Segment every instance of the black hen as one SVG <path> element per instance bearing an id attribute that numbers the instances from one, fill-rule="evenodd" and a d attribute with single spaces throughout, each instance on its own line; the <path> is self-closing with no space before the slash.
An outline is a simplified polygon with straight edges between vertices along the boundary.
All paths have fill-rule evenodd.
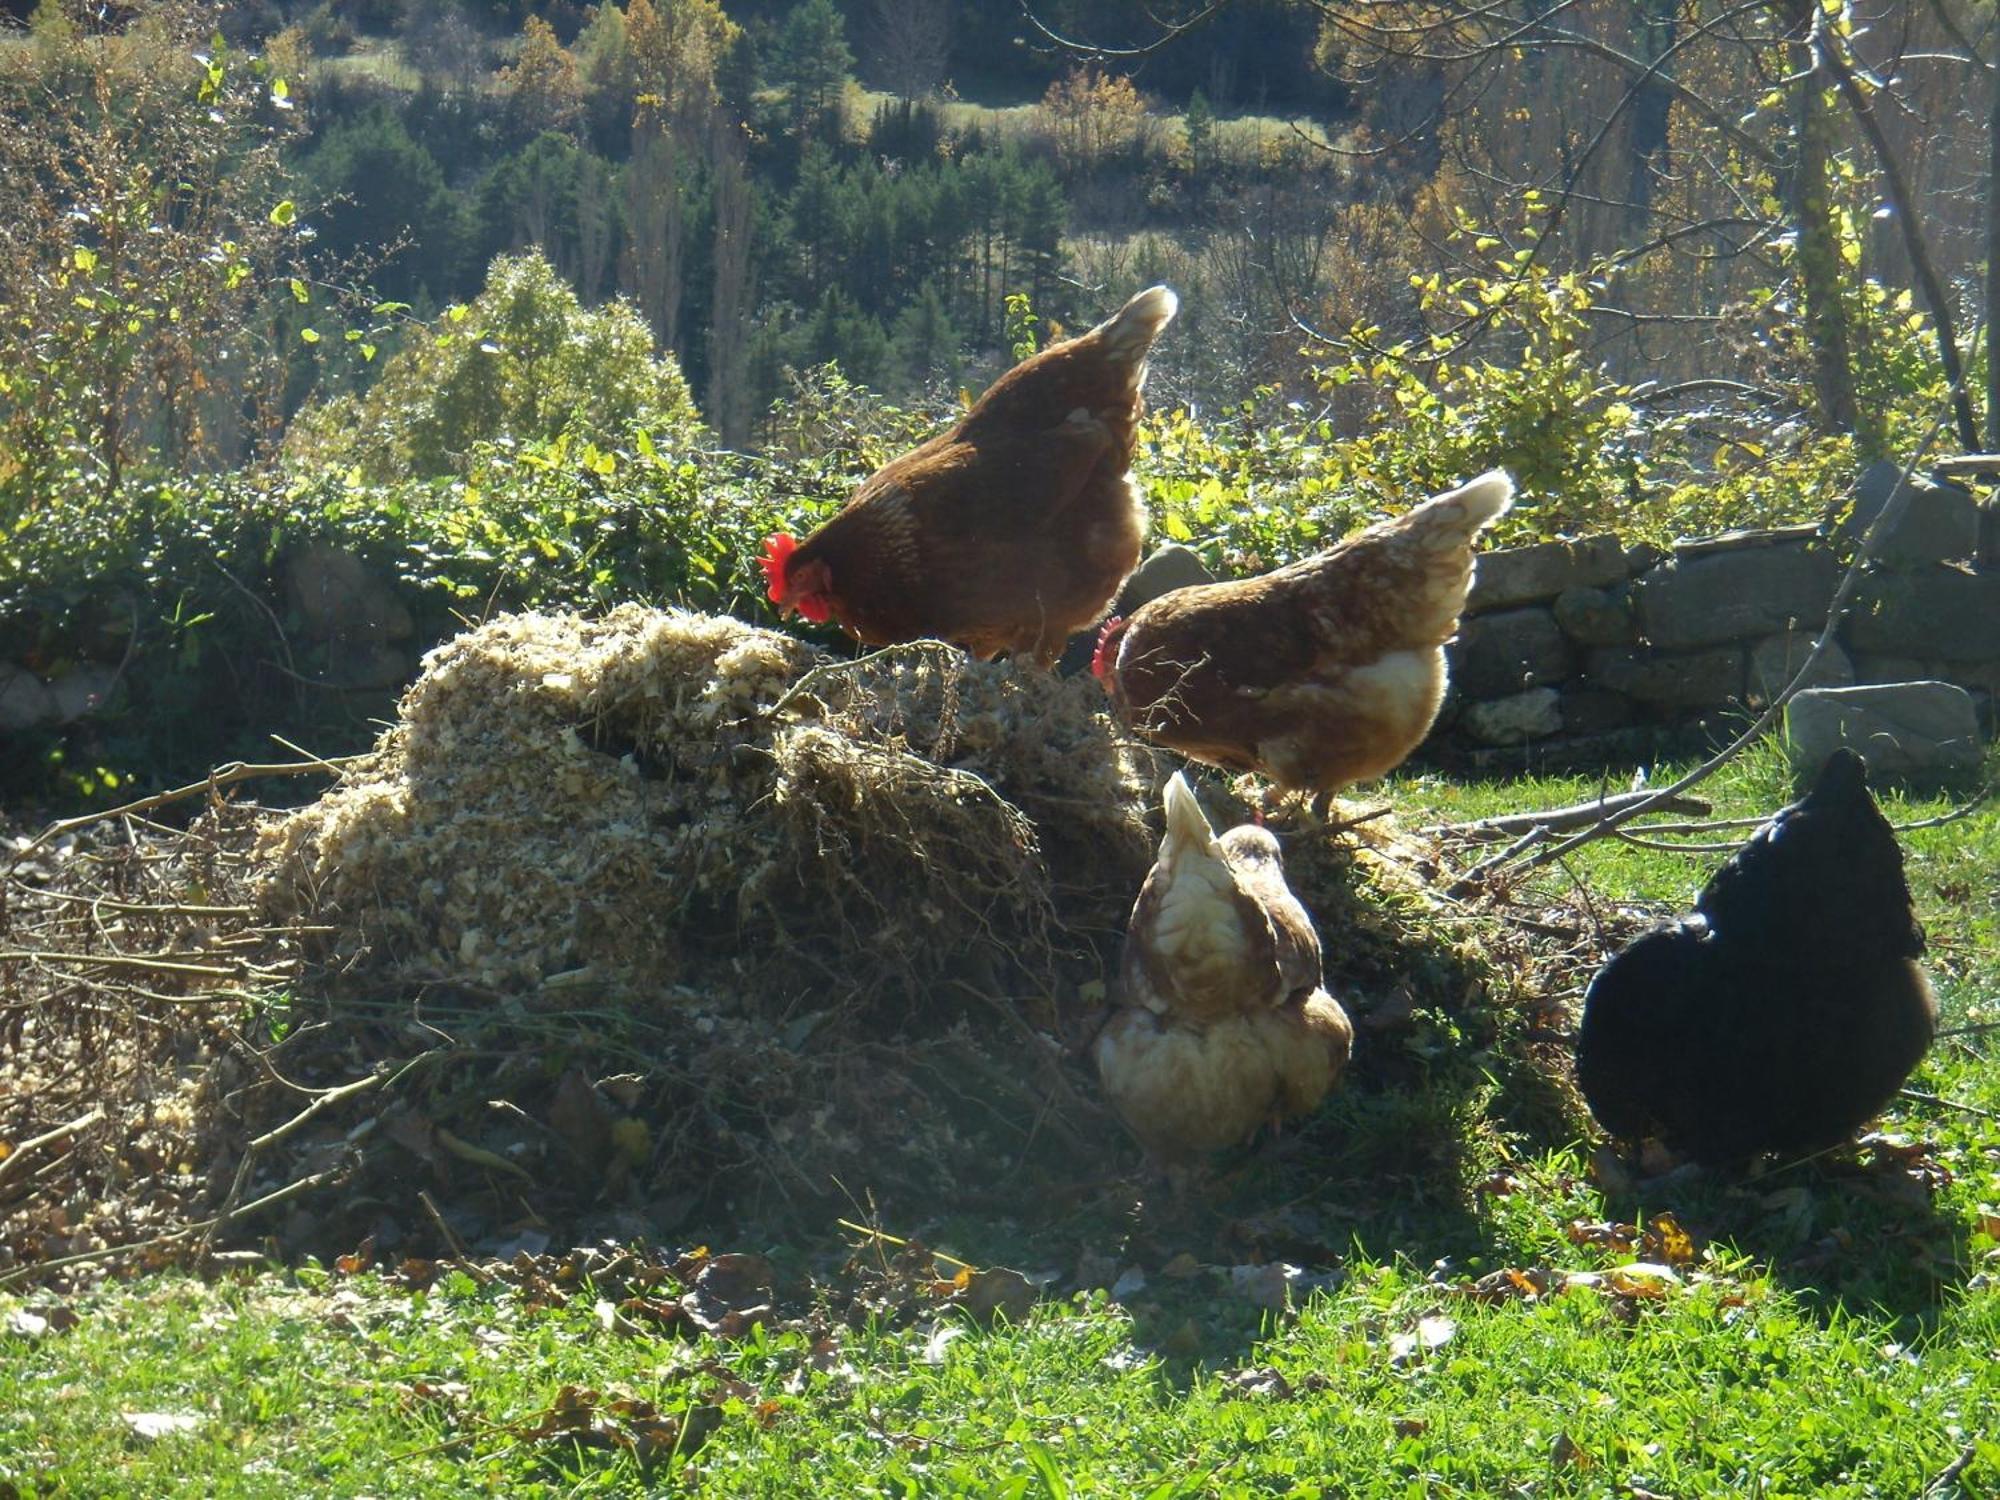
<path id="1" fill-rule="evenodd" d="M 1916 958 L 1925 950 L 1893 831 L 1870 797 L 1863 759 L 1843 748 L 1828 758 L 1810 795 L 1784 808 L 1717 872 L 1701 893 L 1694 913 L 1638 938 L 1597 974 L 1586 997 L 1577 1054 L 1578 1083 L 1605 1130 L 1629 1140 L 1652 1136 L 1704 1163 L 1724 1162 L 1763 1152 L 1804 1153 L 1838 1143 L 1884 1107 L 1922 1057 L 1936 1031 L 1937 1005 Z"/>

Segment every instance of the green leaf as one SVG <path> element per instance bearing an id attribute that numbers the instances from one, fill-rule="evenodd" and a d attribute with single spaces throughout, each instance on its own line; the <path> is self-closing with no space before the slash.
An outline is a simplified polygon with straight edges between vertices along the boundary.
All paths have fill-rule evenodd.
<path id="1" fill-rule="evenodd" d="M 300 329 L 300 335 L 303 341 L 309 344 L 315 344 L 319 342 L 321 337 L 317 330 L 310 327 Z"/>
<path id="2" fill-rule="evenodd" d="M 73 263 L 77 269 L 87 273 L 93 271 L 98 263 L 98 255 L 93 251 L 84 247 L 78 247 L 73 254 Z"/>
<path id="3" fill-rule="evenodd" d="M 295 277 L 290 279 L 289 284 L 290 291 L 296 302 L 303 305 L 310 303 L 311 298 L 309 288 L 301 279 Z"/>
<path id="4" fill-rule="evenodd" d="M 1048 1500 L 1069 1500 L 1071 1493 L 1070 1487 L 1050 1451 L 1042 1444 L 1034 1443 L 1025 1446 L 1024 1455 L 1039 1481 Z"/>
<path id="5" fill-rule="evenodd" d="M 280 226 L 290 226 L 295 222 L 297 213 L 295 203 L 288 199 L 280 202 L 270 213 L 269 220 L 272 224 Z"/>

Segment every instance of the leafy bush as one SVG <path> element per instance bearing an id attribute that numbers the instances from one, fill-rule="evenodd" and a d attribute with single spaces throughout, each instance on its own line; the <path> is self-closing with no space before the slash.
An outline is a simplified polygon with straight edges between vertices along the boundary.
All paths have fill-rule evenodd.
<path id="1" fill-rule="evenodd" d="M 297 419 L 286 445 L 296 467 L 354 467 L 365 480 L 380 483 L 465 472 L 480 442 L 548 440 L 567 432 L 584 441 L 614 441 L 634 427 L 679 433 L 692 430 L 699 420 L 685 381 L 673 359 L 653 357 L 651 334 L 635 311 L 621 300 L 585 310 L 573 290 L 539 254 L 498 258 L 490 269 L 485 290 L 472 303 L 453 307 L 386 362 L 379 381 L 364 396 L 339 398 Z"/>

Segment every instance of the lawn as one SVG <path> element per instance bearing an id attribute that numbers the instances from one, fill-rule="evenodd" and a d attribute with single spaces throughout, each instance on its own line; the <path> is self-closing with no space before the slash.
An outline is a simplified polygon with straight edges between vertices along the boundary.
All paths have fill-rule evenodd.
<path id="1" fill-rule="evenodd" d="M 1944 1036 L 1876 1135 L 1853 1150 L 1757 1172 L 1641 1174 L 1598 1157 L 1558 1079 L 1535 1098 L 1521 1058 L 1435 1023 L 1363 1032 L 1362 1046 L 1406 1054 L 1338 1096 L 1297 1135 L 1230 1164 L 1191 1201 L 1157 1200 L 1136 1177 L 1003 1203 L 987 1192 L 872 1231 L 833 1218 L 775 1240 L 747 1221 L 693 1228 L 670 1247 L 451 1262 L 346 1260 L 134 1278 L 71 1294 L 0 1292 L 0 1493 L 53 1494 L 1168 1496 L 1970 1496 L 2000 1491 L 2000 1083 L 1988 1033 Z M 1992 1020 L 2000 960 L 2000 813 L 1989 807 L 1903 836 L 1948 1030 Z M 1490 949 L 1529 923 L 1615 922 L 1684 903 L 1721 856 L 1603 841 L 1532 877 L 1498 911 L 1444 906 L 1425 917 L 1443 940 Z M 1427 775 L 1399 777 L 1384 792 L 1404 829 L 1575 800 L 1597 790 L 1583 779 L 1464 783 Z M 1764 813 L 1789 795 L 1779 757 L 1750 754 L 1704 788 L 1719 819 Z M 1955 795 L 1888 793 L 1883 805 L 1898 823 L 1939 818 Z M 1555 965 L 1554 995 L 1573 1002 L 1587 976 Z M 883 1236 L 919 1236 L 940 1258 Z"/>

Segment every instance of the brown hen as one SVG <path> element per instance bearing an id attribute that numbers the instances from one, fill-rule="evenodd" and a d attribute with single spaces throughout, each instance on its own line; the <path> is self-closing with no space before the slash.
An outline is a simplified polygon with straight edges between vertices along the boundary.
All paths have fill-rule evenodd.
<path id="1" fill-rule="evenodd" d="M 1515 486 L 1496 469 L 1388 521 L 1377 523 L 1325 552 L 1260 577 L 1177 589 L 1106 625 L 1093 666 L 1125 723 L 1144 735 L 1199 761 L 1236 771 L 1260 770 L 1283 788 L 1317 792 L 1322 808 L 1336 789 L 1392 770 L 1421 741 L 1437 714 L 1447 681 L 1443 647 L 1455 632 L 1473 574 L 1472 542 L 1510 506 Z"/>
<path id="2" fill-rule="evenodd" d="M 1321 988 L 1321 949 L 1310 919 L 1286 883 L 1276 840 L 1266 829 L 1245 825 L 1216 838 L 1183 776 L 1176 772 L 1165 789 L 1166 834 L 1130 917 L 1122 965 L 1122 1003 L 1093 1047 L 1104 1090 L 1119 1115 L 1155 1159 L 1169 1167 L 1190 1164 L 1215 1150 L 1246 1141 L 1260 1125 L 1305 1115 L 1319 1104 L 1342 1072 L 1350 1054 L 1353 1031 L 1341 1006 Z"/>
<path id="3" fill-rule="evenodd" d="M 999 378 L 951 429 L 887 464 L 859 487 L 843 509 L 801 543 L 782 532 L 767 539 L 763 562 L 772 602 L 814 621 L 833 619 L 864 643 L 881 645 L 929 637 L 955 642 L 983 659 L 1008 651 L 1051 662 L 1071 634 L 1099 618 L 1136 562 L 1147 517 L 1129 473 L 1149 351 L 1178 308 L 1175 293 L 1161 286 L 1136 294 L 1115 316 L 1081 336 L 1044 349 Z"/>

